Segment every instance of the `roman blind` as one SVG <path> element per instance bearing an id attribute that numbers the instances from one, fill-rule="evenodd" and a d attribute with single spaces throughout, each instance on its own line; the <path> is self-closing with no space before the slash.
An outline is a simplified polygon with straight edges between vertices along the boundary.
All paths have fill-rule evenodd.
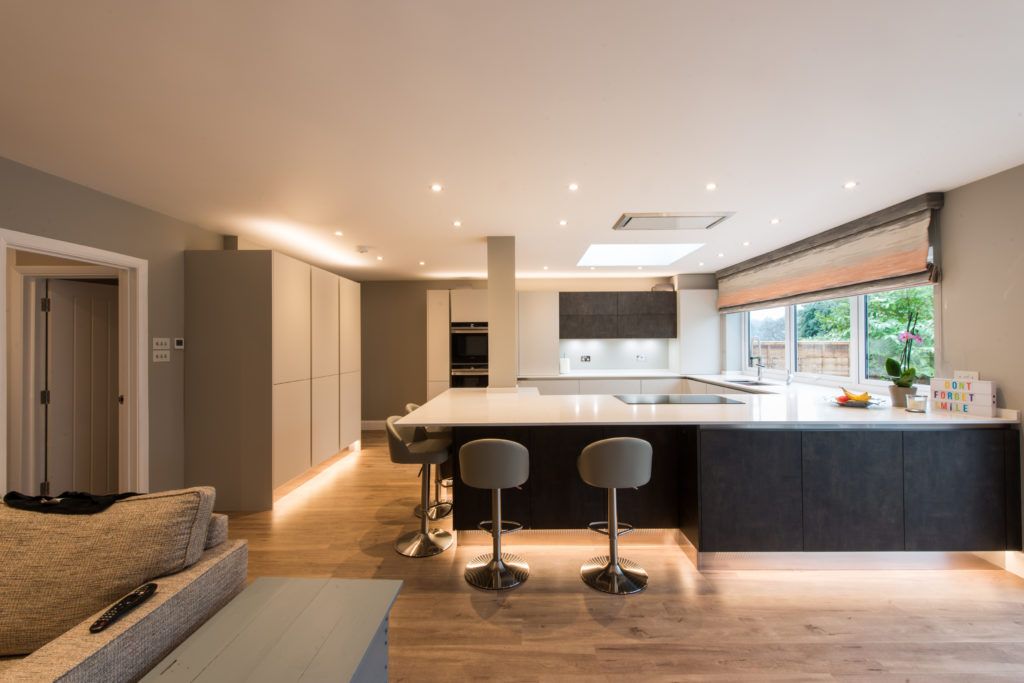
<path id="1" fill-rule="evenodd" d="M 717 272 L 719 312 L 739 312 L 763 307 L 826 299 L 937 282 L 938 273 L 933 246 L 934 220 L 943 203 L 943 193 L 928 193 Z"/>

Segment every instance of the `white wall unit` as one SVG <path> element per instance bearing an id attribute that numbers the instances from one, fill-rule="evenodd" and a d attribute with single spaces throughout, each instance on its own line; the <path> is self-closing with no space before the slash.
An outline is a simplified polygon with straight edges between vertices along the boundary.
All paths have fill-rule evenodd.
<path id="1" fill-rule="evenodd" d="M 273 251 L 272 258 L 272 324 L 273 384 L 311 378 L 310 300 L 311 265 Z"/>
<path id="2" fill-rule="evenodd" d="M 642 380 L 637 378 L 625 379 L 593 379 L 579 379 L 579 394 L 634 394 L 641 393 L 642 387 Z"/>
<path id="3" fill-rule="evenodd" d="M 312 268 L 310 290 L 311 368 L 311 377 L 316 378 L 339 374 L 339 276 L 317 268 Z"/>
<path id="4" fill-rule="evenodd" d="M 309 379 L 273 385 L 272 391 L 273 406 L 272 449 L 273 453 L 272 486 L 276 488 L 306 471 L 311 465 L 311 382 Z"/>
<path id="5" fill-rule="evenodd" d="M 568 379 L 519 380 L 518 386 L 523 387 L 536 387 L 541 395 L 574 395 L 580 393 L 579 380 L 566 378 Z"/>
<path id="6" fill-rule="evenodd" d="M 427 389 L 426 400 L 431 400 L 448 389 L 450 384 L 448 380 L 442 381 L 427 381 Z"/>
<path id="7" fill-rule="evenodd" d="M 717 309 L 717 290 L 680 290 L 678 294 L 678 367 L 673 363 L 669 366 L 683 373 L 717 374 L 721 372 L 722 351 L 720 314 Z"/>
<path id="8" fill-rule="evenodd" d="M 518 375 L 551 375 L 559 373 L 559 293 L 555 291 L 521 291 L 517 293 L 518 305 Z"/>
<path id="9" fill-rule="evenodd" d="M 641 393 L 650 394 L 683 394 L 690 393 L 690 388 L 687 380 L 680 378 L 645 378 L 641 380 Z"/>
<path id="10" fill-rule="evenodd" d="M 340 450 L 339 441 L 339 430 L 340 414 L 339 410 L 340 388 L 339 374 L 311 379 L 311 465 L 316 465 L 332 457 Z"/>
<path id="11" fill-rule="evenodd" d="M 340 362 L 339 373 L 345 373 L 361 371 L 361 305 L 360 301 L 361 285 L 345 278 L 337 277 L 339 288 Z"/>
<path id="12" fill-rule="evenodd" d="M 456 289 L 450 291 L 451 313 L 450 322 L 485 322 L 489 321 L 488 308 L 488 292 L 484 289 Z"/>
<path id="13" fill-rule="evenodd" d="M 344 448 L 361 439 L 361 371 L 340 374 L 340 393 L 339 444 L 340 448 Z"/>
<path id="14" fill-rule="evenodd" d="M 427 400 L 434 397 L 449 386 L 450 378 L 450 351 L 449 294 L 448 290 L 426 290 L 426 336 Z M 444 389 L 437 390 L 443 384 Z"/>

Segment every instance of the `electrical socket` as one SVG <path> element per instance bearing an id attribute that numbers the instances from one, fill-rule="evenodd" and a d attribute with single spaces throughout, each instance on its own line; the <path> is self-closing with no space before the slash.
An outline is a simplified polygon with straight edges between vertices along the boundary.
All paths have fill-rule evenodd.
<path id="1" fill-rule="evenodd" d="M 591 362 L 591 356 L 589 355 L 581 355 L 580 358 L 580 362 Z"/>
<path id="2" fill-rule="evenodd" d="M 170 362 L 170 350 L 152 350 L 152 361 L 155 363 Z"/>

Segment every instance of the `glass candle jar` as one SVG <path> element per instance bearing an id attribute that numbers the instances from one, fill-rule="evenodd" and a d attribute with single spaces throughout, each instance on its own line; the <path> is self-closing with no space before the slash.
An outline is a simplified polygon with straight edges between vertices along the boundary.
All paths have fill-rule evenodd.
<path id="1" fill-rule="evenodd" d="M 910 395 L 906 399 L 906 411 L 911 412 L 922 413 L 926 411 L 927 398 L 926 396 Z"/>

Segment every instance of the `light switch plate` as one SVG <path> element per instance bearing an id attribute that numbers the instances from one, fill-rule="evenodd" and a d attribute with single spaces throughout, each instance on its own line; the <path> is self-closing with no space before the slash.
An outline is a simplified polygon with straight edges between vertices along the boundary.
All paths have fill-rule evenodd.
<path id="1" fill-rule="evenodd" d="M 152 352 L 152 360 L 154 363 L 169 362 L 170 360 L 170 350 L 160 350 L 154 349 Z"/>
<path id="2" fill-rule="evenodd" d="M 182 338 L 174 338 L 173 343 L 173 348 L 176 350 L 184 350 L 185 346 L 185 340 Z"/>
<path id="3" fill-rule="evenodd" d="M 163 349 L 170 349 L 170 338 L 160 337 L 154 337 L 152 341 L 152 347 L 154 350 Z"/>

